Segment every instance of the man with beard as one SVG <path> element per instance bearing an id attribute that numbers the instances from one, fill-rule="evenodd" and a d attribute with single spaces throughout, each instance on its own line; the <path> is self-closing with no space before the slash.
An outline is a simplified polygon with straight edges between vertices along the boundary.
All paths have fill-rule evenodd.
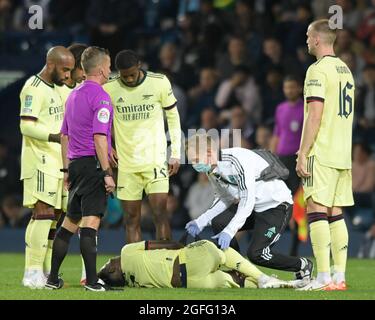
<path id="1" fill-rule="evenodd" d="M 67 99 L 72 90 L 79 86 L 85 78 L 84 72 L 81 65 L 81 56 L 83 52 L 88 46 L 84 44 L 77 43 L 71 45 L 67 48 L 73 55 L 75 60 L 75 64 L 70 76 L 62 85 L 56 86 L 56 89 L 59 93 L 62 99 L 64 107 Z"/>
<path id="2" fill-rule="evenodd" d="M 26 82 L 20 94 L 21 107 L 20 114 L 20 127 L 23 138 L 21 161 L 21 179 L 24 185 L 23 205 L 33 209 L 32 217 L 26 230 L 25 239 L 26 246 L 25 255 L 25 271 L 23 281 L 24 286 L 32 288 L 43 288 L 46 280 L 45 273 L 49 272 L 46 256 L 48 247 L 48 238 L 53 239 L 53 234 L 50 235 L 51 227 L 62 206 L 63 174 L 60 170 L 62 166 L 62 161 L 60 143 L 60 129 L 63 121 L 64 109 L 61 98 L 55 89 L 55 85 L 62 85 L 69 77 L 71 71 L 74 67 L 74 57 L 70 51 L 63 47 L 58 46 L 50 49 L 47 54 L 46 63 L 40 73 L 29 78 Z"/>

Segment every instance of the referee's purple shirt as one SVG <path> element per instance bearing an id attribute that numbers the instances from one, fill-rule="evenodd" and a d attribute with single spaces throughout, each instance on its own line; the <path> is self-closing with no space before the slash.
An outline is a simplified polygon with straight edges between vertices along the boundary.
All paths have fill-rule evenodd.
<path id="1" fill-rule="evenodd" d="M 94 134 L 102 134 L 107 136 L 108 146 L 109 153 L 111 149 L 111 130 L 113 114 L 113 109 L 109 95 L 104 90 L 101 85 L 95 82 L 86 80 L 82 85 L 72 91 L 67 100 L 64 118 L 62 126 L 61 133 L 69 137 L 68 152 L 68 159 L 73 159 L 85 156 L 95 156 L 96 152 L 94 142 Z"/>

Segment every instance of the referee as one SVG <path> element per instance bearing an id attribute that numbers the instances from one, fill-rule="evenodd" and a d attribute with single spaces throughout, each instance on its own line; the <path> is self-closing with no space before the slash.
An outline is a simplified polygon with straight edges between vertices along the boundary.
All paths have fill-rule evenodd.
<path id="1" fill-rule="evenodd" d="M 81 61 L 87 80 L 80 86 L 72 91 L 66 102 L 66 111 L 61 131 L 62 135 L 62 151 L 64 167 L 64 185 L 69 191 L 68 211 L 61 227 L 57 233 L 53 247 L 51 272 L 47 281 L 46 287 L 50 289 L 60 289 L 63 285 L 63 280 L 58 277 L 59 269 L 67 252 L 71 237 L 81 225 L 80 240 L 80 249 L 84 262 L 87 275 L 85 289 L 92 291 L 106 291 L 112 289 L 98 279 L 96 271 L 96 236 L 100 223 L 100 219 L 103 215 L 106 208 L 107 194 L 114 191 L 115 185 L 109 163 L 109 154 L 111 150 L 111 128 L 113 109 L 108 94 L 103 90 L 102 86 L 108 79 L 110 72 L 110 59 L 108 51 L 97 47 L 89 47 L 83 52 Z"/>

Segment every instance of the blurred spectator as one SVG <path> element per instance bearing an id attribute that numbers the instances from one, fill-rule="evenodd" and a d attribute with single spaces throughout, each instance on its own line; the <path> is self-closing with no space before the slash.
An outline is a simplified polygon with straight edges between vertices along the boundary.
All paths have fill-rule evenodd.
<path id="1" fill-rule="evenodd" d="M 8 147 L 4 141 L 0 138 L 0 201 L 5 195 L 10 194 L 16 193 L 17 194 L 21 194 L 22 188 L 20 181 L 20 165 L 16 158 L 9 152 Z"/>
<path id="2" fill-rule="evenodd" d="M 283 78 L 281 70 L 276 69 L 271 69 L 267 71 L 265 84 L 262 86 L 261 95 L 263 109 L 262 110 L 262 122 L 270 123 L 274 121 L 275 111 L 278 104 L 284 100 L 283 86 L 282 79 Z"/>
<path id="3" fill-rule="evenodd" d="M 356 102 L 356 106 L 355 110 L 357 114 L 358 122 L 358 130 L 360 135 L 362 139 L 366 140 L 370 145 L 375 144 L 375 65 L 373 64 L 371 65 L 366 65 L 363 71 L 363 75 L 364 85 L 359 88 L 357 97 Z"/>
<path id="4" fill-rule="evenodd" d="M 4 197 L 1 203 L 1 213 L 3 216 L 3 221 L 4 225 L 13 228 L 25 228 L 28 224 L 31 217 L 31 210 L 22 206 L 22 197 L 19 195 L 9 195 Z"/>
<path id="5" fill-rule="evenodd" d="M 336 4 L 340 6 L 342 8 L 343 12 L 343 21 L 344 27 L 353 31 L 356 31 L 361 21 L 362 16 L 361 11 L 356 8 L 356 6 L 357 2 L 353 0 L 336 0 Z"/>
<path id="6" fill-rule="evenodd" d="M 197 177 L 197 181 L 192 184 L 188 192 L 187 196 L 185 200 L 185 207 L 187 208 L 190 220 L 196 219 L 198 217 L 203 213 L 212 205 L 214 198 L 214 194 L 212 189 L 209 184 L 209 182 L 206 173 L 199 173 Z"/>
<path id="7" fill-rule="evenodd" d="M 13 24 L 13 18 L 14 2 L 10 0 L 0 0 L 0 30 L 1 34 L 3 32 L 11 29 Z"/>
<path id="8" fill-rule="evenodd" d="M 334 0 L 311 0 L 311 5 L 314 15 L 316 19 L 323 18 L 327 18 L 329 7 L 336 4 L 336 1 Z"/>
<path id="9" fill-rule="evenodd" d="M 221 79 L 227 79 L 231 77 L 235 71 L 237 66 L 245 66 L 250 67 L 250 60 L 247 53 L 245 42 L 241 37 L 237 36 L 232 36 L 229 40 L 228 45 L 227 52 L 219 58 L 216 68 L 219 71 Z"/>
<path id="10" fill-rule="evenodd" d="M 142 12 L 139 5 L 139 1 L 135 0 L 91 0 L 86 11 L 86 17 L 90 30 L 91 42 L 98 46 L 109 49 L 112 61 L 112 66 L 114 66 L 114 59 L 117 53 L 125 48 L 132 47 L 134 41 L 131 37 L 134 35 L 132 31 L 136 28 L 141 20 L 141 16 Z"/>
<path id="11" fill-rule="evenodd" d="M 366 233 L 363 238 L 358 254 L 358 258 L 367 259 L 374 259 L 375 257 L 375 224 L 373 224 L 369 230 Z"/>
<path id="12" fill-rule="evenodd" d="M 241 130 L 241 137 L 247 142 L 249 147 L 253 147 L 255 140 L 255 130 L 253 125 L 250 121 L 244 109 L 241 106 L 237 105 L 232 107 L 230 111 L 230 125 L 226 128 L 231 130 L 231 134 L 229 138 L 230 140 L 233 134 L 232 130 L 237 129 Z M 232 144 L 228 143 L 230 142 L 226 142 L 228 146 Z M 224 140 L 221 145 L 225 145 Z"/>
<path id="13" fill-rule="evenodd" d="M 215 97 L 217 90 L 218 78 L 218 74 L 216 70 L 212 68 L 203 68 L 200 72 L 200 79 L 199 84 L 191 89 L 188 93 L 191 103 L 188 114 L 188 128 L 195 127 L 199 125 L 199 120 L 202 110 L 208 107 L 215 107 Z"/>
<path id="14" fill-rule="evenodd" d="M 83 31 L 84 25 L 82 24 L 85 13 L 89 4 L 90 0 L 79 0 L 81 1 L 73 0 L 50 0 L 49 6 L 48 8 L 50 13 L 52 26 L 56 29 L 63 30 L 69 30 L 73 32 Z"/>
<path id="15" fill-rule="evenodd" d="M 257 62 L 260 58 L 262 50 L 262 39 L 260 34 L 256 30 L 256 25 L 259 18 L 255 13 L 253 9 L 250 1 L 244 0 L 236 1 L 235 10 L 235 14 L 232 20 L 232 29 L 234 34 L 240 35 L 244 38 L 246 45 L 247 54 L 249 59 L 249 65 L 256 66 Z"/>
<path id="16" fill-rule="evenodd" d="M 293 57 L 289 56 L 284 56 L 282 47 L 280 41 L 273 37 L 269 37 L 263 41 L 263 55 L 257 67 L 257 78 L 259 82 L 263 84 L 266 81 L 265 76 L 270 69 L 276 69 L 284 72 L 297 73 L 298 65 Z"/>
<path id="17" fill-rule="evenodd" d="M 362 67 L 358 67 L 358 59 L 357 59 L 355 54 L 351 51 L 343 51 L 339 56 L 340 59 L 345 63 L 346 63 L 353 75 L 354 80 L 357 88 L 361 86 L 363 83 L 362 79 L 361 72 Z"/>
<path id="18" fill-rule="evenodd" d="M 255 141 L 257 148 L 269 150 L 270 148 L 270 144 L 272 136 L 272 131 L 270 127 L 266 125 L 261 125 L 257 127 Z"/>
<path id="19" fill-rule="evenodd" d="M 356 205 L 360 207 L 372 207 L 374 215 L 375 213 L 375 207 L 373 201 L 374 194 L 375 188 L 375 160 L 371 158 L 371 151 L 369 147 L 365 144 L 361 143 L 355 143 L 353 147 L 353 162 L 352 167 L 353 185 L 353 189 L 355 201 Z"/>
<path id="20" fill-rule="evenodd" d="M 164 70 L 168 70 L 172 76 L 176 84 L 186 90 L 192 87 L 195 82 L 195 76 L 193 68 L 183 62 L 182 58 L 177 51 L 177 47 L 174 43 L 168 42 L 163 45 L 160 50 L 159 56 L 160 64 L 159 69 Z"/>
<path id="21" fill-rule="evenodd" d="M 206 108 L 208 109 L 204 109 L 201 114 L 201 121 L 200 128 L 202 128 L 208 131 L 208 130 L 213 129 L 218 129 L 218 116 L 216 112 L 211 108 Z"/>
<path id="22" fill-rule="evenodd" d="M 336 55 L 340 55 L 343 52 L 350 51 L 356 54 L 357 59 L 358 59 L 357 63 L 361 63 L 362 58 L 361 55 L 363 53 L 364 49 L 363 44 L 355 38 L 355 36 L 353 32 L 347 29 L 337 30 L 337 36 L 334 48 Z"/>
<path id="23" fill-rule="evenodd" d="M 371 0 L 372 7 L 368 9 L 357 31 L 357 35 L 359 39 L 363 40 L 366 44 L 372 47 L 375 47 L 375 25 L 374 21 L 375 17 L 375 0 Z"/>
<path id="24" fill-rule="evenodd" d="M 243 107 L 250 118 L 255 123 L 259 123 L 261 116 L 261 105 L 258 87 L 255 82 L 255 80 L 251 74 L 249 68 L 241 65 L 242 66 L 237 66 L 231 78 L 224 81 L 220 84 L 215 100 L 217 106 L 221 109 L 229 109 L 234 105 L 240 105 Z"/>
<path id="25" fill-rule="evenodd" d="M 186 120 L 188 105 L 187 97 L 184 90 L 177 84 L 176 85 L 173 75 L 168 71 L 170 70 L 162 70 L 161 73 L 165 74 L 171 83 L 173 93 L 177 101 L 177 107 L 179 114 L 182 127 L 183 126 L 185 125 Z"/>
<path id="26" fill-rule="evenodd" d="M 295 11 L 290 19 L 285 19 L 277 24 L 277 34 L 279 39 L 280 37 L 283 41 L 284 54 L 295 56 L 296 54 L 296 48 L 306 45 L 306 31 L 309 25 L 312 21 L 312 15 L 310 6 L 306 2 L 302 2 L 297 7 Z"/>

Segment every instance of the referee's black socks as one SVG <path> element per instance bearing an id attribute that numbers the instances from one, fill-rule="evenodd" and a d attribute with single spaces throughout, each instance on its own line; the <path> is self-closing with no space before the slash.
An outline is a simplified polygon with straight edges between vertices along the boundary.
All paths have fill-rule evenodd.
<path id="1" fill-rule="evenodd" d="M 80 235 L 80 246 L 81 254 L 83 258 L 85 266 L 86 274 L 86 283 L 90 285 L 95 284 L 98 280 L 96 269 L 97 246 L 96 241 L 96 237 L 97 231 L 94 229 L 85 227 L 81 228 Z"/>
<path id="2" fill-rule="evenodd" d="M 52 253 L 51 270 L 49 277 L 49 281 L 54 282 L 58 282 L 58 275 L 59 269 L 67 253 L 69 247 L 69 243 L 73 233 L 69 231 L 62 226 L 57 232 L 53 245 L 52 249 Z"/>

